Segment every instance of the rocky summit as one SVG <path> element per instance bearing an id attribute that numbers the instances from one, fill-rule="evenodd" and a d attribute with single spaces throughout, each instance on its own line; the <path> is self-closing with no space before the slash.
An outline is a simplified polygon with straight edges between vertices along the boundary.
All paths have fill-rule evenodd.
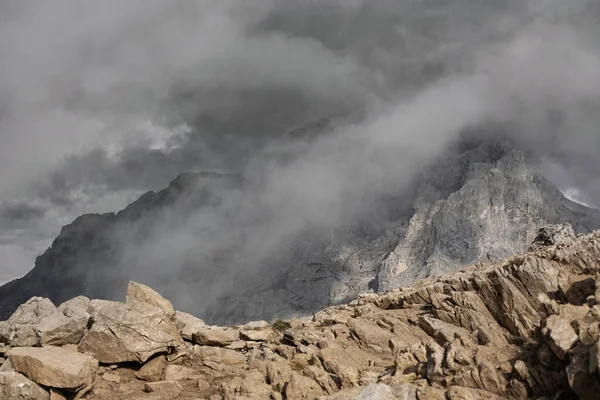
<path id="1" fill-rule="evenodd" d="M 445 275 L 431 278 L 384 293 L 365 293 L 347 304 L 326 308 L 309 317 L 269 322 L 255 321 L 235 326 L 212 326 L 194 316 L 175 310 L 169 301 L 147 286 L 130 281 L 124 302 L 75 298 L 56 307 L 49 299 L 34 297 L 19 307 L 8 320 L 0 322 L 0 399 L 158 399 L 208 399 L 212 400 L 285 399 L 418 399 L 475 400 L 544 398 L 565 399 L 597 399 L 600 392 L 600 231 L 575 237 L 569 225 L 543 227 L 528 252 L 494 262 L 482 262 Z"/>

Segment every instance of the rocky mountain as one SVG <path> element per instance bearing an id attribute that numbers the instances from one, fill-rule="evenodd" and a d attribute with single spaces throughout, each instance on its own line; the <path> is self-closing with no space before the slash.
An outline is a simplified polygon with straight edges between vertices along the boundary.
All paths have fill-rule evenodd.
<path id="1" fill-rule="evenodd" d="M 212 326 L 193 316 L 175 310 L 171 303 L 146 285 L 129 282 L 125 302 L 91 300 L 82 296 L 71 299 L 57 307 L 47 298 L 34 297 L 19 307 L 8 320 L 0 323 L 0 399 L 124 399 L 202 399 L 219 400 L 266 399 L 377 400 L 398 399 L 482 400 L 509 399 L 597 399 L 600 387 L 600 231 L 575 237 L 570 225 L 543 228 L 530 251 L 498 262 L 484 262 L 386 293 L 366 293 L 350 303 L 324 309 L 309 317 L 274 322 L 254 321 L 238 326 Z"/>
<path id="2" fill-rule="evenodd" d="M 214 323 L 228 323 L 254 319 L 270 319 L 309 314 L 326 306 L 344 303 L 367 291 L 384 292 L 419 279 L 444 273 L 480 260 L 492 261 L 527 250 L 525 245 L 533 240 L 539 226 L 567 221 L 579 234 L 600 227 L 600 212 L 568 200 L 534 168 L 526 154 L 504 140 L 486 140 L 479 138 L 460 141 L 425 163 L 410 189 L 376 198 L 359 214 L 342 226 L 326 229 L 309 225 L 264 250 L 261 237 L 273 221 L 282 217 L 261 204 L 263 198 L 248 188 L 258 185 L 248 175 L 208 172 L 180 175 L 164 190 L 145 194 L 120 212 L 97 215 L 83 215 L 64 228 L 48 250 L 36 260 L 35 268 L 26 275 L 0 288 L 0 318 L 6 319 L 18 306 L 36 295 L 60 303 L 78 295 L 113 300 L 120 299 L 129 281 L 134 280 L 149 284 L 173 300 L 177 307 Z M 204 228 L 178 236 L 172 232 L 200 215 L 221 229 L 214 231 Z M 290 132 L 291 139 L 328 131 L 328 121 L 320 121 Z M 283 151 L 268 155 L 281 161 L 294 156 Z M 159 246 L 169 251 L 170 258 L 162 259 Z"/>

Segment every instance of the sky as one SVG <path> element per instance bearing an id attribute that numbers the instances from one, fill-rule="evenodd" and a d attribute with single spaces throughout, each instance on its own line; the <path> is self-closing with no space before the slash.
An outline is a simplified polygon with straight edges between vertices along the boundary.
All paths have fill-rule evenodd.
<path id="1" fill-rule="evenodd" d="M 599 127 L 600 59 L 599 4 L 591 0 L 504 0 L 485 2 L 475 0 L 343 1 L 326 0 L 172 1 L 145 0 L 119 1 L 34 0 L 0 3 L 0 283 L 25 274 L 62 228 L 80 214 L 118 211 L 147 190 L 160 190 L 182 172 L 205 170 L 262 175 L 249 195 L 286 217 L 263 233 L 276 247 L 278 238 L 315 221 L 333 226 L 359 211 L 369 193 L 384 194 L 406 186 L 424 158 L 432 157 L 468 127 L 497 122 L 511 127 L 506 134 L 536 156 L 541 171 L 570 196 L 589 205 L 600 205 Z M 360 120 L 342 124 L 330 135 L 294 149 L 297 156 L 291 164 L 256 167 L 256 158 L 278 145 L 282 135 L 310 120 L 359 112 Z M 184 254 L 186 240 L 218 223 L 199 213 L 192 224 L 172 232 Z M 251 221 L 255 208 L 243 208 Z"/>

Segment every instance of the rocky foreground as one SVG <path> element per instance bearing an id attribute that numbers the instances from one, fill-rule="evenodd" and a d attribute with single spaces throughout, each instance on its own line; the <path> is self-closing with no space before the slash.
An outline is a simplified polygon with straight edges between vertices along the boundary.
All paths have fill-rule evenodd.
<path id="1" fill-rule="evenodd" d="M 530 252 L 491 265 L 478 264 L 445 276 L 430 279 L 384 294 L 366 294 L 346 305 L 327 308 L 312 317 L 267 323 L 263 321 L 228 327 L 207 326 L 201 319 L 174 310 L 170 302 L 148 287 L 131 281 L 125 303 L 76 297 L 57 307 L 45 298 L 33 298 L 21 305 L 8 321 L 0 322 L 0 355 L 0 399 L 316 399 L 481 399 L 572 398 L 593 399 L 600 398 L 600 231 L 576 238 L 565 227 L 542 231 Z"/>

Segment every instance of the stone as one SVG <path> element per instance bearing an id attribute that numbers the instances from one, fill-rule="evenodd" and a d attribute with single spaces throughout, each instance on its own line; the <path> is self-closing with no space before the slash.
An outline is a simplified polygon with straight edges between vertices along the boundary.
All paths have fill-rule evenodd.
<path id="1" fill-rule="evenodd" d="M 243 330 L 239 331 L 239 338 L 246 341 L 262 342 L 276 339 L 278 336 L 273 330 L 269 329 L 262 330 Z"/>
<path id="2" fill-rule="evenodd" d="M 166 358 L 164 355 L 160 355 L 148 361 L 144 364 L 140 370 L 135 373 L 135 376 L 140 379 L 146 381 L 154 382 L 158 381 L 162 379 L 164 369 L 166 365 Z"/>
<path id="3" fill-rule="evenodd" d="M 202 345 L 224 347 L 229 345 L 238 340 L 239 340 L 239 332 L 236 330 L 217 328 L 212 328 L 210 329 L 201 329 L 193 334 L 193 342 L 197 344 Z"/>
<path id="4" fill-rule="evenodd" d="M 33 347 L 27 348 L 13 348 L 9 353 L 9 359 L 12 365 L 15 370 L 22 373 L 32 380 L 42 385 L 56 388 L 75 389 L 82 388 L 92 383 L 94 375 L 98 367 L 98 361 L 92 357 L 88 355 L 73 352 L 57 347 L 49 346 L 47 347 L 37 348 Z"/>
<path id="5" fill-rule="evenodd" d="M 91 301 L 88 297 L 84 296 L 77 296 L 59 305 L 58 311 L 68 317 L 76 317 L 89 316 L 87 311 Z"/>
<path id="6" fill-rule="evenodd" d="M 64 391 L 58 389 L 52 388 L 49 389 L 50 393 L 50 400 L 69 400 L 69 398 L 65 393 Z"/>
<path id="7" fill-rule="evenodd" d="M 269 323 L 263 320 L 259 321 L 253 321 L 249 322 L 242 327 L 243 330 L 256 330 L 265 329 L 270 327 Z"/>
<path id="8" fill-rule="evenodd" d="M 13 371 L 0 372 L 0 399 L 13 400 L 49 400 L 50 396 L 49 392 L 39 385 L 21 374 Z"/>
<path id="9" fill-rule="evenodd" d="M 103 379 L 109 382 L 118 383 L 120 383 L 121 379 L 121 378 L 119 375 L 110 373 L 104 373 L 102 376 Z"/>
<path id="10" fill-rule="evenodd" d="M 61 346 L 69 344 L 78 344 L 86 331 L 89 318 L 89 314 L 76 315 L 68 317 L 61 313 L 55 313 L 55 314 L 42 318 L 36 326 L 36 331 L 42 346 L 46 345 Z"/>
<path id="11" fill-rule="evenodd" d="M 286 398 L 292 400 L 308 400 L 313 399 L 325 393 L 318 383 L 309 377 L 303 376 L 296 372 L 292 371 L 290 379 L 285 389 Z"/>
<path id="12" fill-rule="evenodd" d="M 193 369 L 185 366 L 179 365 L 175 365 L 169 364 L 171 365 L 167 365 L 164 371 L 164 379 L 167 381 L 178 381 L 191 379 L 196 373 Z"/>
<path id="13" fill-rule="evenodd" d="M 151 393 L 156 392 L 160 394 L 164 397 L 175 399 L 180 395 L 183 390 L 182 386 L 178 382 L 174 381 L 160 381 L 156 382 L 148 382 L 144 384 L 144 391 Z"/>
<path id="14" fill-rule="evenodd" d="M 544 331 L 549 337 L 549 342 L 552 349 L 561 360 L 566 360 L 568 351 L 576 344 L 579 338 L 575 331 L 568 321 L 557 316 L 551 316 L 547 319 Z"/>
<path id="15" fill-rule="evenodd" d="M 552 246 L 566 243 L 576 238 L 574 230 L 571 224 L 567 223 L 563 223 L 564 224 L 547 225 L 539 229 L 537 235 L 532 243 L 532 250 L 541 247 Z"/>
<path id="16" fill-rule="evenodd" d="M 135 282 L 131 281 L 128 285 L 126 296 L 126 304 L 133 305 L 140 303 L 144 303 L 161 309 L 166 316 L 174 316 L 175 311 L 170 301 L 164 298 L 159 294 L 148 286 Z M 143 306 L 138 308 L 144 308 Z"/>
<path id="17" fill-rule="evenodd" d="M 94 322 L 91 328 L 82 339 L 79 345 L 79 351 L 93 355 L 96 359 L 103 363 L 139 362 L 143 363 L 155 354 L 167 351 L 171 348 L 181 344 L 181 337 L 173 319 L 164 313 L 162 308 L 158 308 L 147 302 L 138 299 L 150 297 L 155 302 L 160 302 L 144 291 L 146 297 L 143 297 L 138 286 L 134 286 L 136 297 L 128 304 L 117 302 L 101 300 L 93 300 L 90 304 L 90 313 Z"/>
<path id="18" fill-rule="evenodd" d="M 183 339 L 191 342 L 193 334 L 198 331 L 206 327 L 206 325 L 204 321 L 190 314 L 184 313 L 180 311 L 176 311 L 175 316 L 176 321 L 176 325 Z"/>

